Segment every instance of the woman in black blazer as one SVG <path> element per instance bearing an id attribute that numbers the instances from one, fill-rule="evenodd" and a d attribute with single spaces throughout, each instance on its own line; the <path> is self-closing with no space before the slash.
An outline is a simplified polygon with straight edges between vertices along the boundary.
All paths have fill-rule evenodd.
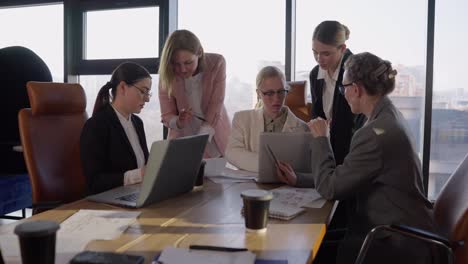
<path id="1" fill-rule="evenodd" d="M 87 188 L 88 194 L 96 194 L 119 186 L 137 183 L 142 181 L 148 156 L 148 149 L 142 120 L 134 114 L 140 112 L 151 96 L 151 76 L 145 68 L 135 63 L 125 62 L 118 66 L 114 71 L 110 80 L 99 91 L 94 108 L 93 115 L 85 124 L 82 131 L 80 141 L 80 152 L 83 169 L 87 180 Z"/>
<path id="2" fill-rule="evenodd" d="M 343 81 L 344 65 L 348 58 L 352 53 L 347 47 L 345 42 L 348 40 L 350 32 L 346 26 L 337 21 L 323 21 L 314 29 L 312 40 L 312 48 L 315 60 L 317 61 L 318 65 L 314 67 L 310 73 L 310 83 L 312 103 L 312 119 L 321 118 L 329 121 L 330 127 L 330 140 L 336 165 L 342 164 L 345 157 L 348 154 L 351 141 L 354 131 L 360 128 L 366 119 L 362 114 L 356 115 L 352 113 L 348 104 L 344 97 L 339 91 L 339 86 Z M 348 225 L 348 219 L 354 210 L 355 200 L 352 196 L 345 200 L 341 200 L 335 212 L 331 223 L 323 244 L 315 261 L 317 263 L 332 263 L 338 246 L 335 242 L 343 239 L 345 231 Z"/>
<path id="3" fill-rule="evenodd" d="M 318 64 L 314 67 L 310 73 L 310 83 L 312 102 L 312 119 L 319 117 L 330 121 L 330 140 L 337 165 L 341 164 L 349 150 L 350 142 L 354 131 L 361 127 L 365 119 L 364 115 L 354 115 L 351 111 L 343 95 L 340 93 L 338 88 L 342 81 L 344 72 L 343 65 L 352 53 L 347 47 L 345 42 L 349 37 L 350 31 L 346 26 L 336 21 L 323 21 L 314 30 L 312 41 L 312 46 L 314 57 Z"/>

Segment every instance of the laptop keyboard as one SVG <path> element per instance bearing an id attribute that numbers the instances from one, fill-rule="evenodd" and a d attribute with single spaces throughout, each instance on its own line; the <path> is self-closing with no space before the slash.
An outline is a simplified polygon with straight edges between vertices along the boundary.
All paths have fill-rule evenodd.
<path id="1" fill-rule="evenodd" d="M 136 202 L 137 198 L 138 200 L 139 194 L 140 193 L 130 193 L 132 194 L 125 195 L 117 198 L 117 199 L 130 202 Z"/>

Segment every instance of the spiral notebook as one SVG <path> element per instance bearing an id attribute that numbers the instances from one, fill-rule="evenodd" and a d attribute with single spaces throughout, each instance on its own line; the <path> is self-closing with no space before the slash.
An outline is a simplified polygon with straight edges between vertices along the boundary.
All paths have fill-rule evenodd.
<path id="1" fill-rule="evenodd" d="M 303 208 L 294 207 L 288 206 L 284 206 L 280 204 L 276 203 L 270 203 L 269 212 L 269 218 L 272 218 L 282 220 L 290 220 L 292 219 L 301 213 L 305 211 Z M 244 215 L 244 207 L 242 207 L 241 214 Z"/>
<path id="2" fill-rule="evenodd" d="M 305 209 L 299 207 L 287 206 L 283 205 L 283 204 L 272 201 L 270 204 L 269 213 L 269 217 L 272 218 L 283 220 L 288 220 L 292 219 L 301 213 L 305 211 Z"/>
<path id="3" fill-rule="evenodd" d="M 314 208 L 318 208 L 322 207 L 325 201 L 315 189 L 311 188 L 298 188 L 287 186 L 283 186 L 278 188 L 271 190 L 274 197 L 270 204 L 270 211 L 269 216 L 272 218 L 276 218 L 284 220 L 289 220 L 293 218 L 304 211 L 303 207 Z"/>

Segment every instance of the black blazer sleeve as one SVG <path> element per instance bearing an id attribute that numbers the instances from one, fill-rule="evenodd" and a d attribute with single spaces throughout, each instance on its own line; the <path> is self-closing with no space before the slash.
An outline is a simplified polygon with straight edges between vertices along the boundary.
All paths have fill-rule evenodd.
<path id="1" fill-rule="evenodd" d="M 87 181 L 87 190 L 89 195 L 99 193 L 123 185 L 125 171 L 138 168 L 135 155 L 126 135 L 124 130 L 115 114 L 114 109 L 102 109 L 103 113 L 99 113 L 88 120 L 83 128 L 80 140 L 80 152 L 82 165 Z M 138 135 L 141 146 L 145 156 L 145 161 L 149 157 L 142 120 L 135 116 L 131 117 Z"/>
<path id="2" fill-rule="evenodd" d="M 319 72 L 319 66 L 315 66 L 312 70 L 309 75 L 310 86 L 311 98 L 312 106 L 311 111 L 311 115 L 312 119 L 314 119 L 318 117 L 325 118 L 325 115 L 323 111 L 322 93 L 323 89 L 324 81 L 322 80 L 317 80 L 318 70 Z"/>
<path id="3" fill-rule="evenodd" d="M 88 195 L 99 193 L 123 185 L 123 176 L 126 171 L 111 171 L 111 167 L 109 156 L 112 147 L 110 145 L 108 132 L 110 132 L 108 127 L 103 124 L 98 124 L 97 120 L 89 119 L 83 128 L 80 140 L 80 152 L 83 169 L 87 180 L 87 187 Z"/>
<path id="4" fill-rule="evenodd" d="M 342 164 L 345 157 L 349 151 L 351 139 L 355 131 L 361 127 L 365 121 L 365 116 L 361 114 L 356 115 L 352 113 L 350 108 L 344 96 L 339 91 L 339 86 L 342 82 L 344 71 L 344 64 L 350 55 L 353 55 L 349 49 L 344 54 L 334 92 L 332 111 L 333 111 L 333 116 L 330 127 L 330 141 L 337 164 Z M 320 66 L 315 66 L 309 74 L 312 102 L 312 119 L 319 117 L 326 119 L 323 109 L 323 104 L 322 97 L 325 84 L 323 79 L 316 80 Z"/>

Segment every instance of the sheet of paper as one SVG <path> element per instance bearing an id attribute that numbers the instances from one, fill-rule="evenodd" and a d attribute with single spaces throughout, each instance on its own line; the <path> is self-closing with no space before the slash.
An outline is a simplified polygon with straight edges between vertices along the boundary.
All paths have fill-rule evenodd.
<path id="1" fill-rule="evenodd" d="M 216 183 L 235 182 L 249 182 L 255 180 L 255 177 L 256 179 L 258 175 L 257 173 L 241 170 L 237 170 L 225 167 L 219 175 L 207 176 L 209 179 Z"/>
<path id="2" fill-rule="evenodd" d="M 56 263 L 66 263 L 77 253 L 83 251 L 88 243 L 93 240 L 110 240 L 118 237 L 134 222 L 141 212 L 135 211 L 125 211 L 93 210 L 80 210 L 60 224 L 60 228 L 57 233 L 56 244 Z M 12 232 L 0 235 L 0 245 L 2 249 L 2 253 L 8 263 L 16 263 L 20 255 L 19 243 L 16 235 Z"/>
<path id="3" fill-rule="evenodd" d="M 221 174 L 223 170 L 226 166 L 227 161 L 223 158 L 211 158 L 207 159 L 204 159 L 206 163 L 204 175 L 208 177 L 211 176 L 216 176 Z"/>
<path id="4" fill-rule="evenodd" d="M 164 263 L 180 263 L 203 264 L 209 263 L 212 264 L 254 264 L 256 256 L 252 252 L 248 251 L 238 252 L 221 252 L 217 251 L 197 250 L 192 250 L 185 248 L 180 248 L 168 247 L 163 250 L 158 260 Z"/>
<path id="5" fill-rule="evenodd" d="M 319 193 L 313 188 L 296 188 L 288 186 L 284 186 L 272 190 L 274 197 L 272 202 L 280 204 L 284 206 L 298 207 L 321 208 L 326 201 L 325 199 L 321 197 Z"/>

